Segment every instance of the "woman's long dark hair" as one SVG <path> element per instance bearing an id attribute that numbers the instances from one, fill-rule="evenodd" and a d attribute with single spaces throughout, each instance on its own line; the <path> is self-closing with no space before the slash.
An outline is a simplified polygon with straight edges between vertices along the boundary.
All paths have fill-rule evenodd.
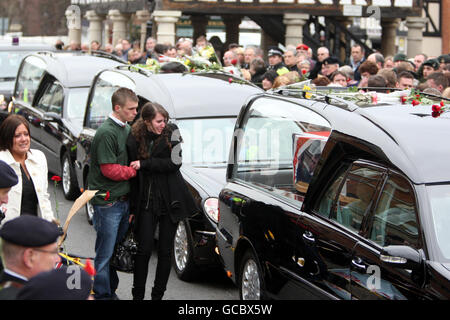
<path id="1" fill-rule="evenodd" d="M 158 113 L 162 115 L 165 118 L 166 124 L 169 119 L 169 115 L 167 111 L 161 105 L 157 103 L 147 102 L 142 108 L 140 118 L 133 124 L 131 129 L 131 133 L 137 141 L 138 147 L 138 159 L 145 159 L 149 158 L 150 154 L 150 150 L 148 150 L 148 145 L 146 139 L 148 134 L 148 130 L 144 120 L 152 121 Z M 160 136 L 155 140 L 154 145 L 155 147 L 163 139 L 171 149 L 171 145 L 169 141 L 170 131 L 167 126 L 166 126 Z"/>
<path id="2" fill-rule="evenodd" d="M 0 127 L 0 151 L 11 150 L 13 146 L 13 142 L 16 129 L 22 124 L 27 128 L 28 134 L 30 134 L 30 130 L 28 121 L 22 116 L 17 114 L 11 114 L 5 119 L 3 121 Z"/>

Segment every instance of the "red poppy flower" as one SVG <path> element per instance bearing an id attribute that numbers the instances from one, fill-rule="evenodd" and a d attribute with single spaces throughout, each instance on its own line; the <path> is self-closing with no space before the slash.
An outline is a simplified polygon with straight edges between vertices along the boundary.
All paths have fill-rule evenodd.
<path id="1" fill-rule="evenodd" d="M 96 275 L 96 271 L 93 265 L 92 264 L 90 259 L 87 259 L 86 262 L 84 269 L 90 276 L 94 276 Z"/>
<path id="2" fill-rule="evenodd" d="M 108 201 L 110 197 L 110 193 L 111 192 L 107 191 L 105 196 L 104 199 L 106 201 Z"/>
<path id="3" fill-rule="evenodd" d="M 402 104 L 405 104 L 407 100 L 407 97 L 405 96 L 401 96 L 401 100 Z"/>
<path id="4" fill-rule="evenodd" d="M 231 84 L 233 82 L 233 78 L 230 77 L 228 80 L 229 83 Z"/>
<path id="5" fill-rule="evenodd" d="M 236 65 L 238 61 L 236 60 L 238 59 L 232 59 L 231 62 L 231 64 Z"/>
<path id="6" fill-rule="evenodd" d="M 419 105 L 420 103 L 420 102 L 416 100 L 412 100 L 412 105 L 415 106 Z"/>
<path id="7" fill-rule="evenodd" d="M 306 69 L 302 69 L 301 71 L 302 75 L 304 75 L 308 72 L 307 71 Z"/>
<path id="8" fill-rule="evenodd" d="M 59 176 L 55 175 L 56 176 L 52 176 L 51 180 L 57 182 L 59 182 L 63 179 Z"/>
<path id="9" fill-rule="evenodd" d="M 444 107 L 444 101 L 441 101 L 440 104 L 441 107 Z"/>
<path id="10" fill-rule="evenodd" d="M 439 112 L 440 114 L 442 107 L 443 106 L 437 105 L 432 105 L 432 111 L 435 112 Z"/>
<path id="11" fill-rule="evenodd" d="M 229 70 L 230 73 L 233 74 L 234 74 L 233 70 Z"/>

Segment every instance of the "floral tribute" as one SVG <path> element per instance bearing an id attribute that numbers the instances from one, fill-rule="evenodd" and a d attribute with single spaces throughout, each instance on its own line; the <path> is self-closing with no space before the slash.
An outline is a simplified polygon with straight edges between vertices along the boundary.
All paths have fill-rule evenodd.
<path id="1" fill-rule="evenodd" d="M 431 116 L 435 118 L 440 117 L 441 114 L 450 110 L 450 105 L 445 105 L 443 101 L 441 101 L 439 105 L 432 105 L 432 112 Z"/>
<path id="2" fill-rule="evenodd" d="M 161 67 L 164 63 L 173 62 L 178 62 L 182 64 L 186 67 L 186 72 L 211 71 L 215 71 L 222 70 L 222 67 L 214 49 L 211 45 L 209 45 L 203 48 L 202 48 L 195 52 L 192 56 L 184 55 L 183 57 L 179 58 L 164 57 L 163 59 L 156 60 L 151 58 L 147 59 L 146 64 L 136 64 L 135 66 L 151 71 L 153 73 L 159 73 Z"/>

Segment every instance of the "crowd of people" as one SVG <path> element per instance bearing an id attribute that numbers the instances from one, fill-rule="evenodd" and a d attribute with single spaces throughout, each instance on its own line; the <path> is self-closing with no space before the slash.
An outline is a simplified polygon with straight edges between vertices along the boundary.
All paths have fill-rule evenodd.
<path id="1" fill-rule="evenodd" d="M 218 37 L 213 37 L 208 41 L 205 36 L 201 36 L 193 41 L 188 38 L 180 38 L 175 45 L 169 43 L 161 44 L 151 37 L 145 42 L 145 48 L 141 49 L 139 41 L 131 42 L 126 39 L 121 39 L 115 47 L 108 43 L 103 49 L 96 40 L 89 45 L 85 44 L 81 47 L 72 43 L 66 48 L 70 50 L 102 50 L 116 55 L 132 64 L 145 64 L 149 58 L 162 62 L 167 62 L 174 58 L 180 58 L 184 56 L 191 56 L 196 52 L 208 45 L 214 48 L 224 70 L 239 76 L 260 86 L 266 90 L 309 79 L 317 86 L 329 86 L 369 88 L 383 87 L 388 88 L 409 89 L 413 88 L 432 94 L 450 98 L 450 54 L 443 54 L 439 56 L 428 56 L 423 53 L 410 57 L 402 53 L 398 53 L 393 56 L 383 56 L 380 52 L 366 53 L 364 47 L 359 44 L 354 44 L 351 49 L 351 55 L 345 59 L 348 63 L 343 63 L 336 57 L 332 55 L 328 47 L 320 47 L 315 51 L 306 44 L 288 45 L 284 50 L 278 47 L 269 47 L 266 56 L 260 47 L 254 45 L 245 47 L 235 43 L 230 44 L 225 48 Z"/>

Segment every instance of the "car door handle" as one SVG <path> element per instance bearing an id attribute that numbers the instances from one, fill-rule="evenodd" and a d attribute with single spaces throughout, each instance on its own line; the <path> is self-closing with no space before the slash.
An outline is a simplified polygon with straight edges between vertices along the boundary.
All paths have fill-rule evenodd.
<path id="1" fill-rule="evenodd" d="M 312 233 L 309 231 L 305 231 L 302 236 L 304 240 L 308 243 L 311 243 L 309 244 L 315 243 L 315 239 L 313 233 Z"/>
<path id="2" fill-rule="evenodd" d="M 353 267 L 359 271 L 366 272 L 367 267 L 366 266 L 361 258 L 357 257 L 353 259 L 352 259 L 351 263 Z"/>

